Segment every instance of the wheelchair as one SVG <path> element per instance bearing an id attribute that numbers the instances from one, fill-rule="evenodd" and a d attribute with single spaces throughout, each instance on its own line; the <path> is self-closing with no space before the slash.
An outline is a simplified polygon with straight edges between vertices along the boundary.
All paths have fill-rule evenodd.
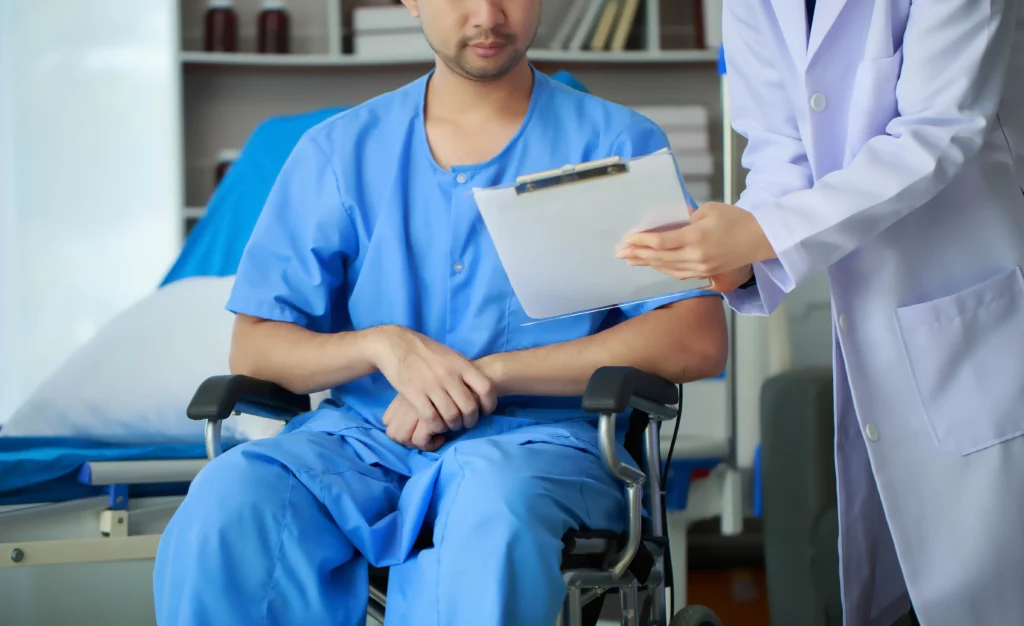
<path id="1" fill-rule="evenodd" d="M 616 591 L 621 604 L 621 626 L 723 626 L 709 608 L 693 604 L 680 609 L 669 621 L 665 589 L 671 585 L 670 553 L 667 540 L 660 444 L 660 425 L 675 418 L 677 434 L 682 404 L 682 388 L 663 379 L 631 367 L 603 367 L 593 373 L 582 399 L 583 410 L 598 415 L 599 443 L 602 459 L 612 474 L 623 481 L 629 515 L 627 532 L 618 533 L 587 528 L 568 532 L 563 539 L 562 570 L 567 592 L 559 622 L 560 626 L 596 626 L 606 597 Z M 221 427 L 224 420 L 243 413 L 286 422 L 311 409 L 310 396 L 294 394 L 273 383 L 239 375 L 212 376 L 200 385 L 186 411 L 191 420 L 205 420 L 206 453 L 211 460 L 222 452 Z M 387 571 L 371 568 L 367 616 L 383 624 L 386 607 Z M 634 461 L 646 461 L 646 473 L 619 459 L 616 441 L 616 417 L 630 411 L 625 448 Z M 645 495 L 649 516 L 642 515 Z"/>

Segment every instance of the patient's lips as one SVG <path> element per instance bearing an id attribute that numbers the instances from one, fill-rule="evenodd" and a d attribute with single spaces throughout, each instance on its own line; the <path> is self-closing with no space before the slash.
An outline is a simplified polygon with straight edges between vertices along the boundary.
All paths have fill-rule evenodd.
<path id="1" fill-rule="evenodd" d="M 491 39 L 493 40 L 481 41 L 470 44 L 469 47 L 474 53 L 482 57 L 488 58 L 496 56 L 502 52 L 509 43 L 501 39 Z"/>

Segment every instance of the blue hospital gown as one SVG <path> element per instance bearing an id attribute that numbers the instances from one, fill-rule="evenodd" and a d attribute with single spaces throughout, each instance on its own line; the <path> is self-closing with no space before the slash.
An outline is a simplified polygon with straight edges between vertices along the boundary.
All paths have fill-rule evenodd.
<path id="1" fill-rule="evenodd" d="M 379 372 L 333 389 L 329 402 L 292 422 L 278 437 L 239 445 L 203 469 L 165 532 L 156 558 L 155 589 L 158 621 L 163 624 L 362 624 L 367 595 L 367 565 L 389 566 L 388 623 L 445 626 L 500 624 L 531 626 L 554 623 L 565 592 L 559 570 L 561 536 L 571 528 L 624 529 L 626 512 L 621 484 L 608 473 L 600 459 L 593 417 L 582 413 L 579 398 L 507 397 L 473 429 L 454 434 L 436 454 L 409 450 L 387 439 L 380 420 L 396 391 Z M 228 309 L 325 333 L 393 324 L 411 328 L 473 359 L 497 352 L 525 349 L 584 337 L 674 300 L 662 300 L 529 325 L 471 196 L 471 189 L 510 183 L 519 175 L 616 155 L 629 159 L 668 147 L 664 133 L 651 121 L 628 109 L 566 87 L 535 71 L 532 98 L 520 130 L 498 155 L 482 163 L 442 169 L 432 156 L 424 129 L 423 99 L 430 75 L 326 120 L 305 134 L 283 168 L 241 260 Z M 420 534 L 432 538 L 432 548 L 413 550 Z"/>

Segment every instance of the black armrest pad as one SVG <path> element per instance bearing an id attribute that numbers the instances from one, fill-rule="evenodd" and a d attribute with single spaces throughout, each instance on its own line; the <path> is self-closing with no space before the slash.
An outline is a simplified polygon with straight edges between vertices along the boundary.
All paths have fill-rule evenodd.
<path id="1" fill-rule="evenodd" d="M 241 375 L 223 375 L 209 378 L 200 385 L 187 408 L 187 416 L 193 420 L 226 419 L 236 410 L 250 414 L 288 422 L 294 416 L 310 411 L 310 399 L 308 395 L 295 394 L 274 383 Z"/>
<path id="2" fill-rule="evenodd" d="M 590 379 L 584 394 L 582 404 L 585 411 L 595 413 L 621 413 L 629 408 L 630 398 L 634 396 L 643 398 L 651 402 L 668 406 L 676 404 L 678 400 L 678 390 L 676 385 L 658 376 L 631 367 L 619 366 L 608 366 L 597 369 Z"/>

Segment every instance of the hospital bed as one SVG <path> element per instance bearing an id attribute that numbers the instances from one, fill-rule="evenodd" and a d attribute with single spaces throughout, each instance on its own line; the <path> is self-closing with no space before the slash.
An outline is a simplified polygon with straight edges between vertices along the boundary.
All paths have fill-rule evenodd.
<path id="1" fill-rule="evenodd" d="M 187 491 L 187 486 L 217 448 L 211 424 L 208 442 L 174 443 L 155 441 L 142 445 L 114 445 L 87 439 L 60 437 L 0 437 L 0 623 L 22 624 L 123 622 L 137 624 L 152 623 L 151 565 L 162 530 Z M 673 563 L 674 581 L 655 578 L 619 578 L 612 587 L 625 584 L 627 602 L 641 586 L 673 582 L 671 605 L 685 607 L 686 529 L 695 521 L 720 515 L 725 533 L 740 528 L 743 510 L 737 471 L 721 461 L 729 456 L 732 430 L 726 419 L 726 381 L 714 380 L 687 384 L 679 437 L 673 450 L 670 431 L 639 431 L 639 448 L 652 444 L 658 455 L 674 453 L 667 475 L 669 488 L 665 496 L 669 552 L 655 556 L 667 543 L 663 540 L 620 543 L 618 538 L 571 540 L 570 556 L 596 558 L 638 550 L 642 561 L 657 561 L 650 570 L 668 573 L 660 565 L 662 557 Z M 192 276 L 231 276 L 270 186 L 293 145 L 306 129 L 342 109 L 331 109 L 269 120 L 257 129 L 221 184 L 162 286 Z M 580 580 L 579 593 L 571 593 L 568 599 L 593 612 L 598 595 L 582 591 L 587 585 L 613 581 L 591 566 Z M 255 415 L 266 414 L 266 407 L 241 405 L 232 409 Z M 68 602 L 52 602 L 56 588 Z M 615 397 L 619 404 L 629 403 L 630 394 Z M 653 525 L 648 534 L 664 533 L 664 519 L 660 531 Z M 663 601 L 651 597 L 651 611 Z M 654 445 L 647 437 L 662 432 Z M 691 475 L 702 476 L 691 487 Z M 220 445 L 232 446 L 238 441 L 223 441 Z"/>

